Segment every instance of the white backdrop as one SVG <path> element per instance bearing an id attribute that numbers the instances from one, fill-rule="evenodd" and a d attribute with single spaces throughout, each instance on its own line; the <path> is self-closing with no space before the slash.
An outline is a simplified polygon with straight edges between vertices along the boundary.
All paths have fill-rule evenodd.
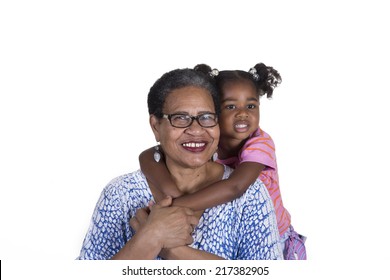
<path id="1" fill-rule="evenodd" d="M 138 168 L 138 154 L 155 143 L 148 124 L 146 97 L 151 84 L 166 71 L 205 63 L 220 69 L 248 69 L 260 61 L 272 66 L 281 73 L 283 80 L 272 100 L 261 99 L 261 126 L 273 136 L 276 145 L 282 193 L 285 205 L 291 213 L 295 229 L 308 236 L 307 251 L 309 259 L 321 262 L 367 259 L 388 261 L 389 244 L 387 240 L 389 207 L 385 192 L 390 186 L 387 177 L 389 152 L 388 111 L 390 47 L 388 32 L 389 20 L 384 1 L 192 1 L 1 1 L 0 8 L 0 118 L 1 125 L 0 154 L 0 259 L 72 260 L 77 257 L 96 202 L 104 186 L 113 178 Z"/>

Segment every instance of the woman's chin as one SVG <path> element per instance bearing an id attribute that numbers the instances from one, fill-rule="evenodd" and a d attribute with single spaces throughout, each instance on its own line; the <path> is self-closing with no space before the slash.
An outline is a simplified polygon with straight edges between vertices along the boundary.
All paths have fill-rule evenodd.
<path id="1" fill-rule="evenodd" d="M 185 166 L 189 168 L 198 168 L 203 166 L 209 161 L 210 161 L 211 156 L 209 157 L 204 157 L 198 158 L 194 156 L 195 157 L 187 158 L 188 160 L 183 162 L 183 166 Z"/>

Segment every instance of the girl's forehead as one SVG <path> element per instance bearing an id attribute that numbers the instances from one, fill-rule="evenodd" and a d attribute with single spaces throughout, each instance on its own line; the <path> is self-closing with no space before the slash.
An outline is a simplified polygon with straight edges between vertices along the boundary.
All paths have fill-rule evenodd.
<path id="1" fill-rule="evenodd" d="M 250 98 L 258 98 L 256 89 L 252 82 L 243 80 L 238 80 L 240 81 L 232 81 L 227 83 L 223 86 L 221 94 L 222 100 L 228 98 L 232 98 L 234 99 L 243 96 Z"/>

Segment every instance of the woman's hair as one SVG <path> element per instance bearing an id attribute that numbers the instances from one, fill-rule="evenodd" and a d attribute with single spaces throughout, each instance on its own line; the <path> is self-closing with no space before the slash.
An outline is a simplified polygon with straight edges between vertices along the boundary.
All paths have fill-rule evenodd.
<path id="1" fill-rule="evenodd" d="M 273 93 L 274 88 L 280 84 L 282 80 L 280 74 L 274 68 L 267 66 L 263 63 L 258 63 L 247 72 L 240 70 L 232 70 L 218 71 L 217 69 L 213 69 L 209 66 L 205 64 L 200 64 L 194 67 L 196 70 L 205 73 L 207 73 L 215 79 L 217 88 L 221 94 L 223 89 L 223 88 L 226 83 L 230 82 L 245 81 L 249 81 L 255 86 L 257 94 L 260 96 L 266 95 L 268 99 L 271 98 Z"/>
<path id="2" fill-rule="evenodd" d="M 202 71 L 197 71 L 193 69 L 186 68 L 184 69 L 177 69 L 166 73 L 159 78 L 150 89 L 148 96 L 148 110 L 150 115 L 154 115 L 158 118 L 162 118 L 163 114 L 162 110 L 166 99 L 169 94 L 173 91 L 184 87 L 191 86 L 202 88 L 209 92 L 214 102 L 215 111 L 219 116 L 220 110 L 219 95 L 216 86 L 215 82 L 210 75 Z"/>

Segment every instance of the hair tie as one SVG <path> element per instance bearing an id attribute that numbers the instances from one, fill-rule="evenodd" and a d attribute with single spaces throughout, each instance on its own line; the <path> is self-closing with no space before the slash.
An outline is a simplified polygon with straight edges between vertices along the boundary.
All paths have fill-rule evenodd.
<path id="1" fill-rule="evenodd" d="M 210 76 L 214 78 L 215 77 L 219 75 L 219 70 L 214 68 L 215 69 L 212 69 L 209 73 Z"/>
<path id="2" fill-rule="evenodd" d="M 259 76 L 256 69 L 253 67 L 251 68 L 250 68 L 249 72 L 253 77 L 255 81 L 258 81 L 259 77 Z"/>

